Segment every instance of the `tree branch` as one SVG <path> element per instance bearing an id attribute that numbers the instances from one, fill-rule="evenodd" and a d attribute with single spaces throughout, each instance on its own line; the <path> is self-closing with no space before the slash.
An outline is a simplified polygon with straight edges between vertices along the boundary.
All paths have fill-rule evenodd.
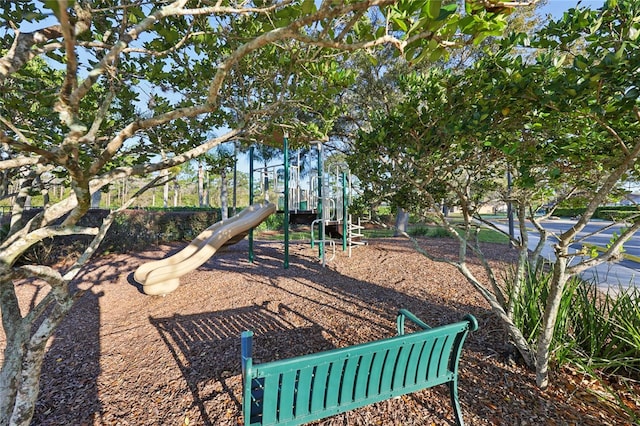
<path id="1" fill-rule="evenodd" d="M 43 44 L 53 39 L 60 38 L 62 34 L 60 25 L 55 25 L 30 33 L 22 33 L 16 29 L 15 36 L 12 46 L 0 60 L 0 81 L 4 80 L 10 75 L 18 70 L 26 63 L 33 58 L 46 51 L 53 50 L 52 48 L 33 49 L 34 46 Z M 57 44 L 55 48 L 60 47 Z"/>

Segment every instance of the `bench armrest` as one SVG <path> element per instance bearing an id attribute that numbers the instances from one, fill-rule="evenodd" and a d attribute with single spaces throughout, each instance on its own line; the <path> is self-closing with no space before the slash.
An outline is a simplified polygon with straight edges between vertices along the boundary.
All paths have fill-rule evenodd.
<path id="1" fill-rule="evenodd" d="M 398 313 L 397 320 L 397 331 L 400 336 L 405 335 L 405 317 L 411 321 L 418 326 L 426 330 L 431 328 L 430 326 L 418 318 L 411 312 L 405 309 L 400 309 Z"/>

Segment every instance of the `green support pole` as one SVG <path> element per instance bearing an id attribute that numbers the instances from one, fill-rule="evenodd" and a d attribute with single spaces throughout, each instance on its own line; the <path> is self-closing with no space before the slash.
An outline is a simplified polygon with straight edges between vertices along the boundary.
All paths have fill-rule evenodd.
<path id="1" fill-rule="evenodd" d="M 249 155 L 250 159 L 249 164 L 249 206 L 253 205 L 254 197 L 254 146 L 250 147 Z M 254 257 L 253 242 L 253 228 L 250 228 L 248 237 L 249 243 L 249 262 L 253 264 Z"/>
<path id="2" fill-rule="evenodd" d="M 346 184 L 347 179 L 346 178 L 346 173 L 342 171 L 342 198 L 343 204 L 342 206 L 343 214 L 342 233 L 343 251 L 347 251 L 347 236 L 348 228 L 347 224 L 348 214 L 348 204 Z"/>
<path id="3" fill-rule="evenodd" d="M 284 204 L 283 208 L 284 214 L 284 267 L 286 270 L 289 266 L 289 159 L 288 138 L 288 134 L 285 132 L 283 140 L 284 158 Z"/>
<path id="4" fill-rule="evenodd" d="M 322 143 L 318 142 L 317 148 L 318 154 L 317 166 L 318 174 L 318 181 L 317 179 L 318 190 L 317 188 L 318 196 L 317 209 L 318 219 L 323 219 L 323 202 L 322 177 L 323 179 Z M 322 224 L 320 224 L 318 233 L 319 237 L 318 250 L 319 248 L 319 256 L 322 257 L 323 253 L 325 236 L 323 231 L 324 231 Z"/>

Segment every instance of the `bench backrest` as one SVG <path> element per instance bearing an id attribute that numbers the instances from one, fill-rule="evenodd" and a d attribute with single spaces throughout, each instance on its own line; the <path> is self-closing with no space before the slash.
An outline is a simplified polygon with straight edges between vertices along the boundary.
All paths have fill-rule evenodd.
<path id="1" fill-rule="evenodd" d="M 246 425 L 296 425 L 309 422 L 397 396 L 449 382 L 457 383 L 458 362 L 463 342 L 469 330 L 477 328 L 476 320 L 470 316 L 464 321 L 372 342 L 292 358 L 254 365 L 251 358 L 251 332 L 243 332 L 243 376 L 244 380 L 243 411 Z"/>

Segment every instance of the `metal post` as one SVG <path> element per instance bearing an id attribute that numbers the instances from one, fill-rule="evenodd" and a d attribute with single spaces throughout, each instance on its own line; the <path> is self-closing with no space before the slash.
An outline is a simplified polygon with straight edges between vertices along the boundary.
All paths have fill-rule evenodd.
<path id="1" fill-rule="evenodd" d="M 250 147 L 249 155 L 250 159 L 249 164 L 249 206 L 253 205 L 254 197 L 254 146 Z M 249 262 L 253 264 L 254 256 L 254 242 L 253 238 L 254 236 L 253 232 L 254 232 L 252 227 L 249 231 L 248 239 L 249 241 Z"/>
<path id="2" fill-rule="evenodd" d="M 510 166 L 508 166 L 507 173 L 508 196 L 507 211 L 508 221 L 509 233 L 510 239 L 514 239 L 515 235 L 514 230 L 514 225 L 513 208 L 511 200 L 512 178 L 510 170 Z"/>
<path id="3" fill-rule="evenodd" d="M 317 147 L 318 156 L 317 163 L 318 174 L 317 191 L 318 192 L 317 211 L 318 219 L 321 219 L 324 223 L 323 210 L 323 189 L 322 191 L 323 184 L 322 180 L 323 176 L 323 166 L 322 155 L 323 157 L 322 143 L 318 140 Z M 319 256 L 323 257 L 325 235 L 324 234 L 324 227 L 320 225 L 319 234 L 319 241 L 318 246 L 319 252 Z"/>
<path id="4" fill-rule="evenodd" d="M 342 217 L 343 221 L 342 226 L 342 239 L 343 251 L 347 251 L 347 239 L 348 225 L 347 221 L 348 217 L 348 210 L 347 187 L 346 182 L 347 184 L 346 173 L 342 171 L 342 211 L 343 209 Z"/>
<path id="5" fill-rule="evenodd" d="M 238 160 L 237 162 L 238 148 L 238 141 L 234 141 L 234 164 L 233 179 L 234 183 L 233 190 L 233 204 L 232 213 L 234 217 L 237 213 L 237 166 Z"/>
<path id="6" fill-rule="evenodd" d="M 284 267 L 286 270 L 289 266 L 289 159 L 288 138 L 288 134 L 286 131 L 283 138 L 284 160 L 284 204 L 283 208 L 284 220 Z"/>

